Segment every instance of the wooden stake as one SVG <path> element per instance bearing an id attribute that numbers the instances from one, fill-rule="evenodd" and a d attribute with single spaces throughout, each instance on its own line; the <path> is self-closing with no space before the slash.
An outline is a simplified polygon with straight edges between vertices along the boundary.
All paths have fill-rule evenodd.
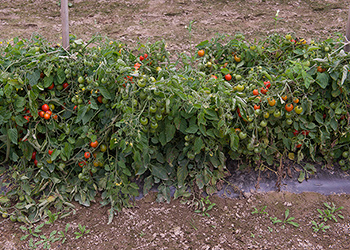
<path id="1" fill-rule="evenodd" d="M 61 0 L 61 9 L 62 27 L 62 40 L 63 48 L 67 50 L 69 50 L 69 27 L 68 8 L 68 0 Z"/>
<path id="2" fill-rule="evenodd" d="M 346 27 L 346 35 L 347 41 L 345 42 L 349 42 L 350 40 L 350 8 L 349 6 L 348 19 Z M 346 45 L 344 48 L 344 51 L 349 52 L 350 50 L 350 45 Z"/>

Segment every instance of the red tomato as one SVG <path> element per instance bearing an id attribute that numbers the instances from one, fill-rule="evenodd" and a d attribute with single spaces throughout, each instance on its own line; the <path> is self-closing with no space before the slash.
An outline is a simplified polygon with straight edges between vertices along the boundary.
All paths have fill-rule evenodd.
<path id="1" fill-rule="evenodd" d="M 266 94 L 268 90 L 263 87 L 262 87 L 260 91 L 261 91 L 261 93 L 266 95 Z"/>
<path id="2" fill-rule="evenodd" d="M 265 81 L 264 84 L 267 89 L 271 87 L 271 85 L 270 81 Z"/>
<path id="3" fill-rule="evenodd" d="M 65 83 L 62 85 L 65 90 L 69 85 L 68 83 L 67 83 Z"/>
<path id="4" fill-rule="evenodd" d="M 52 155 L 53 151 L 54 150 L 48 150 L 48 154 L 51 155 Z"/>
<path id="5" fill-rule="evenodd" d="M 35 150 L 32 154 L 32 155 L 31 159 L 34 160 L 36 159 L 36 156 L 37 152 Z"/>
<path id="6" fill-rule="evenodd" d="M 27 121 L 28 124 L 30 120 L 30 116 L 24 116 L 24 119 L 28 120 Z"/>
<path id="7" fill-rule="evenodd" d="M 232 78 L 233 77 L 229 74 L 228 74 L 226 75 L 225 76 L 225 80 L 230 81 Z"/>
<path id="8" fill-rule="evenodd" d="M 299 131 L 295 129 L 294 129 L 293 133 L 295 137 L 296 136 L 299 134 Z"/>
<path id="9" fill-rule="evenodd" d="M 140 61 L 143 61 L 145 59 L 142 55 L 139 57 Z"/>
<path id="10" fill-rule="evenodd" d="M 145 60 L 148 56 L 148 54 L 145 53 L 144 56 Z"/>
<path id="11" fill-rule="evenodd" d="M 49 105 L 47 104 L 43 104 L 42 106 L 42 110 L 45 112 L 49 110 L 50 110 Z"/>
<path id="12" fill-rule="evenodd" d="M 52 85 L 47 88 L 50 90 L 54 88 L 54 83 L 52 83 Z"/>

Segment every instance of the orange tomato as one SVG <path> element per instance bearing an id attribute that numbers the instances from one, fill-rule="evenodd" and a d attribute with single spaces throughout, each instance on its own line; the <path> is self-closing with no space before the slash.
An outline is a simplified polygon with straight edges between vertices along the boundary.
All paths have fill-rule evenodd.
<path id="1" fill-rule="evenodd" d="M 205 51 L 203 50 L 199 50 L 198 52 L 198 56 L 201 57 L 203 57 L 205 53 Z"/>
<path id="2" fill-rule="evenodd" d="M 253 91 L 253 95 L 257 96 L 258 94 L 259 96 L 259 92 L 258 89 L 254 89 Z"/>
<path id="3" fill-rule="evenodd" d="M 276 100 L 272 98 L 273 99 L 269 98 L 268 99 L 268 103 L 270 106 L 274 106 L 276 104 Z"/>
<path id="4" fill-rule="evenodd" d="M 98 145 L 98 141 L 93 141 L 95 142 L 91 142 L 90 145 L 91 147 L 96 148 Z"/>
<path id="5" fill-rule="evenodd" d="M 288 97 L 287 96 L 287 95 L 280 97 L 285 101 L 286 101 Z"/>
<path id="6" fill-rule="evenodd" d="M 299 99 L 297 98 L 293 98 L 293 102 L 297 104 L 298 102 L 299 104 Z"/>
<path id="7" fill-rule="evenodd" d="M 293 104 L 289 103 L 288 102 L 285 106 L 285 109 L 287 112 L 291 112 L 293 109 Z"/>
<path id="8" fill-rule="evenodd" d="M 260 105 L 256 105 L 255 103 L 254 108 L 254 110 L 260 109 Z"/>

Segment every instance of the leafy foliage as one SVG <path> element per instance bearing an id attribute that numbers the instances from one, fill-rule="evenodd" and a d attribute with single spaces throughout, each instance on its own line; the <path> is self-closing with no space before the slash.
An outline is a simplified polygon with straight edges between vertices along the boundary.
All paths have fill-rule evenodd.
<path id="1" fill-rule="evenodd" d="M 170 185 L 176 186 L 176 198 L 187 193 L 188 187 L 197 188 L 211 194 L 216 193 L 216 183 L 228 174 L 225 163 L 227 157 L 260 167 L 266 165 L 272 166 L 277 157 L 287 156 L 300 162 L 302 159 L 336 161 L 346 170 L 349 159 L 349 55 L 343 52 L 341 39 L 333 39 L 307 44 L 305 40 L 291 40 L 279 35 L 273 35 L 262 41 L 250 43 L 240 34 L 230 40 L 220 37 L 198 44 L 197 48 L 206 52 L 201 56 L 182 53 L 176 58 L 167 51 L 165 43 L 141 44 L 131 49 L 119 42 L 95 37 L 86 43 L 72 36 L 70 40 L 71 48 L 69 52 L 36 36 L 28 41 L 15 38 L 0 48 L 0 160 L 9 164 L 13 187 L 7 195 L 16 205 L 12 208 L 1 205 L 2 212 L 9 210 L 16 220 L 24 222 L 35 222 L 46 216 L 47 208 L 54 206 L 59 210 L 72 208 L 72 199 L 88 207 L 100 191 L 103 205 L 110 205 L 109 222 L 116 212 L 131 205 L 129 200 L 139 194 L 139 188 L 135 181 L 144 181 L 143 193 L 147 193 L 155 184 L 159 188 L 158 201 L 171 201 Z M 315 170 L 310 163 L 301 171 L 300 182 Z M 286 104 L 293 104 L 293 109 L 287 112 Z M 46 103 L 49 107 L 50 115 L 43 108 Z"/>

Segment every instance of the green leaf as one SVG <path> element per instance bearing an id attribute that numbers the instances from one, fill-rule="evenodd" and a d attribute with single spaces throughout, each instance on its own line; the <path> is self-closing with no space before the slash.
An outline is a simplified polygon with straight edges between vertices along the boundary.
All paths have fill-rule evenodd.
<path id="1" fill-rule="evenodd" d="M 208 42 L 210 41 L 206 40 L 201 42 L 197 45 L 196 44 L 196 48 L 201 49 L 199 48 L 204 48 L 210 43 Z"/>
<path id="2" fill-rule="evenodd" d="M 193 149 L 195 154 L 198 154 L 201 150 L 204 145 L 203 140 L 202 141 L 201 137 L 197 137 L 195 140 L 194 147 Z"/>
<path id="3" fill-rule="evenodd" d="M 331 121 L 330 120 L 330 125 L 333 130 L 336 131 L 338 127 L 338 121 L 333 117 Z"/>
<path id="4" fill-rule="evenodd" d="M 221 73 L 225 75 L 230 73 L 230 71 L 226 68 L 222 68 L 221 71 Z"/>
<path id="5" fill-rule="evenodd" d="M 315 119 L 319 124 L 323 124 L 324 122 L 323 115 L 319 112 L 317 111 L 315 115 Z"/>
<path id="6" fill-rule="evenodd" d="M 60 84 L 64 83 L 65 79 L 66 81 L 66 76 L 64 71 L 63 68 L 58 68 L 57 71 L 57 83 Z"/>
<path id="7" fill-rule="evenodd" d="M 44 77 L 43 81 L 44 83 L 44 87 L 47 88 L 51 86 L 54 80 L 53 75 L 48 76 Z"/>
<path id="8" fill-rule="evenodd" d="M 103 86 L 99 86 L 99 89 L 103 97 L 107 99 L 112 99 L 112 98 L 109 91 Z"/>
<path id="9" fill-rule="evenodd" d="M 147 176 L 149 177 L 145 178 L 144 182 L 143 191 L 143 195 L 146 195 L 152 187 L 153 185 L 153 177 L 151 176 Z"/>
<path id="10" fill-rule="evenodd" d="M 314 123 L 310 122 L 310 124 L 309 122 L 307 126 L 308 128 L 309 129 L 313 129 L 317 127 Z"/>
<path id="11" fill-rule="evenodd" d="M 152 165 L 151 167 L 151 171 L 154 176 L 162 180 L 168 180 L 168 175 L 166 169 L 161 165 Z"/>
<path id="12" fill-rule="evenodd" d="M 78 123 L 82 120 L 85 115 L 87 111 L 87 108 L 89 107 L 85 106 L 80 106 L 79 111 L 78 109 L 77 117 L 75 121 L 75 123 Z"/>
<path id="13" fill-rule="evenodd" d="M 318 72 L 317 74 L 316 81 L 320 87 L 324 89 L 328 86 L 329 78 L 328 72 L 327 74 L 326 72 L 322 73 Z"/>
<path id="14" fill-rule="evenodd" d="M 39 79 L 40 79 L 40 73 L 41 73 L 39 69 L 38 69 L 33 72 L 28 72 L 26 76 L 28 78 L 29 82 L 30 85 L 33 86 L 37 84 Z"/>
<path id="15" fill-rule="evenodd" d="M 170 123 L 171 122 L 167 119 L 166 121 L 165 130 L 166 141 L 167 143 L 171 141 L 174 137 L 175 133 L 176 130 L 174 125 Z"/>
<path id="16" fill-rule="evenodd" d="M 17 129 L 13 128 L 11 129 L 9 129 L 7 135 L 8 133 L 8 136 L 11 142 L 15 144 L 17 144 L 18 138 L 18 134 Z"/>
<path id="17" fill-rule="evenodd" d="M 229 133 L 230 139 L 230 148 L 234 151 L 238 150 L 239 144 L 239 138 L 237 134 L 236 133 L 232 127 L 230 130 L 230 135 Z"/>
<path id="18" fill-rule="evenodd" d="M 185 131 L 187 133 L 193 134 L 197 132 L 198 130 L 198 126 L 195 124 L 193 124 L 189 126 Z"/>
<path id="19" fill-rule="evenodd" d="M 301 184 L 305 179 L 305 172 L 304 171 L 300 171 L 299 178 L 298 176 L 298 180 Z"/>
<path id="20" fill-rule="evenodd" d="M 183 187 L 188 174 L 187 166 L 185 165 L 183 166 L 179 166 L 177 170 L 177 174 L 178 186 L 179 188 Z"/>

